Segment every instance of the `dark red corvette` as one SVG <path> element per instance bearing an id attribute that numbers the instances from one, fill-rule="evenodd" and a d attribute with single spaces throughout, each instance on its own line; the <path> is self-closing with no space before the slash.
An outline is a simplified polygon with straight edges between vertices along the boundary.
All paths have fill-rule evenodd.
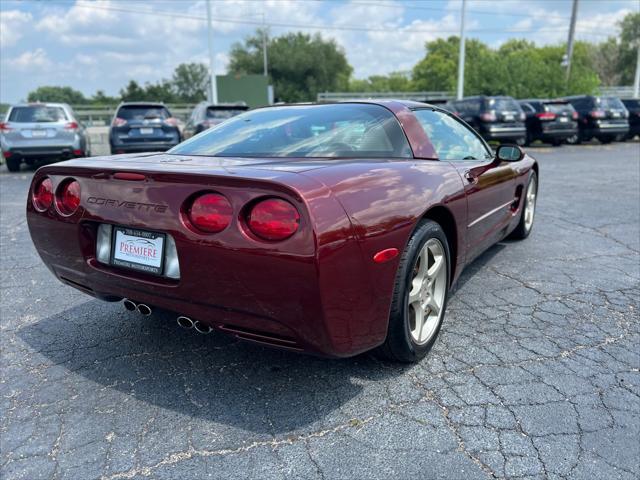
<path id="1" fill-rule="evenodd" d="M 124 301 L 127 308 L 149 315 L 154 307 L 175 311 L 180 325 L 208 332 L 215 328 L 240 338 L 284 348 L 340 357 L 353 355 L 377 347 L 391 359 L 417 361 L 429 351 L 441 326 L 449 290 L 465 265 L 489 246 L 509 235 L 524 239 L 532 228 L 537 191 L 538 165 L 517 146 L 500 146 L 495 155 L 482 139 L 458 118 L 436 107 L 414 102 L 381 101 L 369 102 L 267 107 L 242 114 L 181 144 L 165 154 L 138 154 L 73 160 L 41 168 L 35 173 L 27 202 L 27 218 L 32 239 L 43 261 L 60 281 L 106 301 Z"/>

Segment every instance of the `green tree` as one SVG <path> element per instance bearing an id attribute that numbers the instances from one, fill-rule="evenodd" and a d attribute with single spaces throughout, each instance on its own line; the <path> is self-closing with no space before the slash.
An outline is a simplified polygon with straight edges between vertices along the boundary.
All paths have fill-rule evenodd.
<path id="1" fill-rule="evenodd" d="M 41 86 L 29 93 L 27 98 L 29 102 L 33 102 L 37 101 L 44 102 L 56 102 L 72 104 L 81 104 L 88 103 L 82 92 L 75 90 L 70 87 L 52 86 Z"/>
<path id="2" fill-rule="evenodd" d="M 631 85 L 634 80 L 635 70 L 637 62 L 638 48 L 640 48 L 640 12 L 636 13 L 628 13 L 619 24 L 621 29 L 620 40 L 620 48 L 618 60 L 618 66 L 620 74 L 620 84 L 625 85 Z"/>
<path id="3" fill-rule="evenodd" d="M 619 69 L 620 57 L 620 46 L 616 37 L 609 37 L 607 40 L 595 46 L 592 50 L 592 64 L 594 69 L 600 80 L 602 85 L 609 86 L 615 86 L 620 84 L 621 73 Z"/>
<path id="4" fill-rule="evenodd" d="M 329 91 L 345 91 L 348 87 L 348 80 L 352 71 L 343 51 L 333 40 L 325 40 L 319 35 L 313 36 L 301 33 L 290 33 L 283 36 L 268 39 L 269 77 L 277 100 L 289 102 L 315 101 L 318 92 Z M 262 40 L 262 32 L 258 30 L 255 35 L 249 37 L 242 43 L 233 44 L 230 54 L 229 72 L 239 74 L 259 74 L 263 72 Z"/>
<path id="5" fill-rule="evenodd" d="M 410 72 L 392 72 L 388 75 L 376 75 L 370 76 L 366 79 L 351 79 L 349 82 L 349 91 L 354 92 L 396 92 L 409 91 L 413 90 L 413 84 L 411 78 Z"/>
<path id="6" fill-rule="evenodd" d="M 207 96 L 207 92 L 209 85 L 209 74 L 208 69 L 204 64 L 196 63 L 190 63 L 188 64 L 180 64 L 175 70 L 173 74 L 172 81 L 174 92 L 181 102 L 190 103 L 195 103 L 205 100 Z"/>
<path id="7" fill-rule="evenodd" d="M 106 95 L 103 90 L 99 90 L 90 98 L 90 103 L 96 105 L 111 105 L 119 102 L 119 98 Z"/>

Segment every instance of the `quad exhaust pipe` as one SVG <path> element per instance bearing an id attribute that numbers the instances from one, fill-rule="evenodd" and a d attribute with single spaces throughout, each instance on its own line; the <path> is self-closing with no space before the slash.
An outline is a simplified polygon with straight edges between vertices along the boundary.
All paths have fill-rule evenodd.
<path id="1" fill-rule="evenodd" d="M 129 299 L 125 299 L 123 303 L 125 309 L 129 311 L 136 311 L 144 316 L 149 316 L 153 313 L 152 307 L 142 303 L 136 303 Z"/>
<path id="2" fill-rule="evenodd" d="M 204 334 L 208 334 L 214 331 L 212 327 L 202 322 L 195 320 L 195 321 L 188 317 L 180 315 L 176 320 L 179 326 L 185 329 L 194 329 L 199 333 Z M 128 311 L 136 311 L 144 316 L 150 316 L 153 311 L 152 307 L 142 303 L 137 303 L 129 299 L 125 299 L 123 302 L 124 308 Z"/>
<path id="3" fill-rule="evenodd" d="M 179 326 L 185 329 L 189 329 L 193 328 L 199 333 L 204 334 L 208 334 L 212 332 L 213 328 L 199 321 L 195 321 L 188 317 L 184 316 L 178 316 L 176 320 Z"/>

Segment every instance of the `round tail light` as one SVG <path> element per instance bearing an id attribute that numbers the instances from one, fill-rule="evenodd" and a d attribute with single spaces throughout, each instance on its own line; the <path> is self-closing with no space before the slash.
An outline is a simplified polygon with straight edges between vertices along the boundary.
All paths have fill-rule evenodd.
<path id="1" fill-rule="evenodd" d="M 80 195 L 81 191 L 79 183 L 75 180 L 70 180 L 65 182 L 64 182 L 58 190 L 57 201 L 58 210 L 65 215 L 71 215 L 77 210 L 80 204 Z"/>
<path id="2" fill-rule="evenodd" d="M 283 240 L 292 236 L 298 229 L 300 220 L 300 216 L 296 208 L 290 203 L 282 199 L 274 198 L 270 198 L 255 204 L 248 215 L 247 222 L 250 229 L 255 235 L 265 240 L 274 241 Z"/>
<path id="3" fill-rule="evenodd" d="M 188 210 L 188 217 L 193 226 L 199 230 L 208 233 L 218 233 L 225 229 L 231 222 L 233 214 L 233 209 L 230 203 L 223 195 L 214 193 L 208 193 L 195 198 Z"/>
<path id="4" fill-rule="evenodd" d="M 51 205 L 53 201 L 53 187 L 52 182 L 50 178 L 46 177 L 37 184 L 33 190 L 32 195 L 32 201 L 35 208 L 39 211 L 46 211 Z"/>

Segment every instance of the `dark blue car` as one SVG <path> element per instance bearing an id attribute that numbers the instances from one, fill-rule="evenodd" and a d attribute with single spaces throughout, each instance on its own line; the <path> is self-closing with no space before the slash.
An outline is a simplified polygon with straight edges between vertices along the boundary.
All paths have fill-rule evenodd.
<path id="1" fill-rule="evenodd" d="M 180 143 L 181 136 L 177 121 L 171 114 L 167 107 L 163 103 L 140 102 L 127 102 L 119 105 L 117 109 L 110 128 L 109 139 L 112 154 L 136 152 L 165 151 Z"/>

